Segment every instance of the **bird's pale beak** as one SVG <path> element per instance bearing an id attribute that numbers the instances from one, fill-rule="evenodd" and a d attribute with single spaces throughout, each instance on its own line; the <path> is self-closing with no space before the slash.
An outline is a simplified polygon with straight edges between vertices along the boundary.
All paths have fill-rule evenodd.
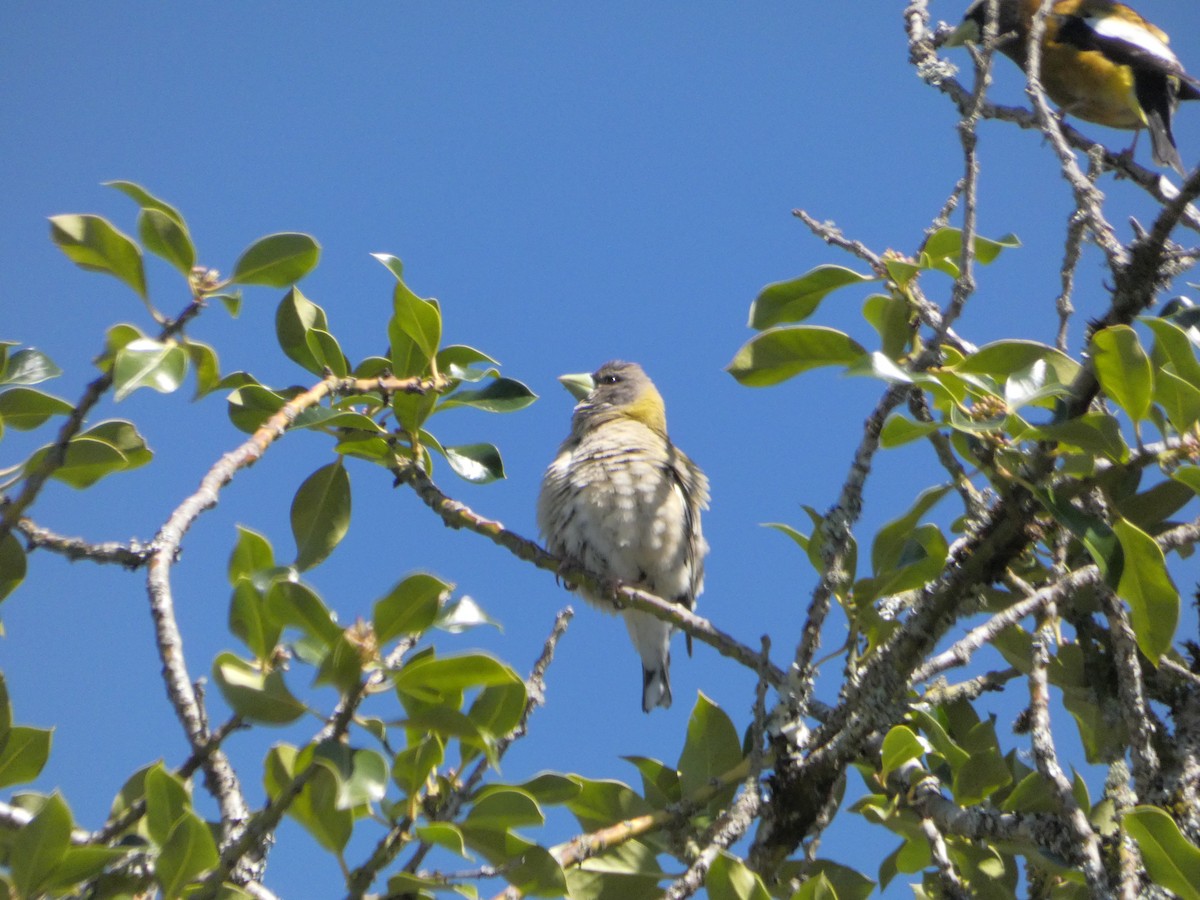
<path id="1" fill-rule="evenodd" d="M 591 393 L 595 386 L 592 375 L 587 373 L 563 374 L 558 379 L 569 392 L 578 400 L 583 400 Z"/>
<path id="2" fill-rule="evenodd" d="M 978 24 L 972 20 L 965 20 L 942 42 L 941 47 L 958 47 L 970 43 L 979 43 L 982 37 Z"/>

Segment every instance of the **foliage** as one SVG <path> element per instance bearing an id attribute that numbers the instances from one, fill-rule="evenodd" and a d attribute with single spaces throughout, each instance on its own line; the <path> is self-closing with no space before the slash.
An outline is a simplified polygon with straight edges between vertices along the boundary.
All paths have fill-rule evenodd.
<path id="1" fill-rule="evenodd" d="M 52 752 L 51 730 L 18 724 L 0 675 L 0 884 L 8 896 L 264 896 L 265 851 L 287 815 L 342 867 L 349 896 L 472 896 L 501 879 L 509 896 L 627 897 L 690 896 L 702 888 L 716 900 L 866 896 L 900 876 L 913 877 L 918 896 L 1087 896 L 1158 889 L 1200 898 L 1200 808 L 1195 761 L 1200 650 L 1178 638 L 1182 599 L 1168 564 L 1200 540 L 1200 522 L 1176 520 L 1200 489 L 1200 329 L 1187 304 L 1149 313 L 1170 278 L 1197 260 L 1168 239 L 1195 214 L 1165 196 L 1159 220 L 1123 245 L 1103 218 L 1103 195 L 1080 173 L 1060 122 L 1040 120 L 1078 197 L 1076 248 L 1085 233 L 1107 253 L 1111 307 L 1090 326 L 1086 354 L 1071 355 L 1062 334 L 1053 343 L 1000 339 L 978 347 L 953 329 L 982 266 L 1019 255 L 1019 240 L 976 235 L 974 144 L 964 136 L 965 175 L 947 208 L 961 205 L 961 226 L 938 219 L 912 254 L 876 253 L 800 213 L 817 235 L 855 255 L 854 268 L 830 263 L 763 289 L 749 310 L 754 336 L 734 354 L 728 372 L 747 387 L 770 387 L 821 366 L 879 380 L 883 388 L 837 501 L 801 528 L 778 523 L 816 573 L 803 630 L 772 637 L 796 649 L 789 673 L 696 616 L 634 589 L 606 584 L 453 499 L 432 479 L 437 465 L 476 485 L 505 477 L 500 449 L 489 443 L 449 444 L 438 437 L 442 411 L 519 412 L 536 397 L 480 349 L 446 342 L 441 305 L 410 290 L 396 256 L 376 255 L 394 279 L 386 354 L 353 361 L 343 351 L 325 311 L 296 286 L 319 261 L 320 244 L 304 233 L 273 234 L 250 243 L 226 278 L 202 263 L 182 213 L 135 183 L 111 183 L 138 206 L 135 239 L 98 215 L 54 215 L 50 238 L 75 265 L 119 279 L 146 305 L 146 321 L 109 328 L 92 382 L 74 402 L 41 389 L 62 371 L 39 350 L 0 343 L 0 427 L 46 434 L 45 443 L 1 473 L 0 599 L 20 588 L 30 564 L 51 553 L 145 570 L 169 700 L 182 723 L 192 756 L 175 771 L 155 762 L 116 785 L 110 818 L 93 832 L 75 820 L 66 797 L 19 790 L 39 776 Z M 701 693 L 674 762 L 631 756 L 636 784 L 551 771 L 523 783 L 504 782 L 497 766 L 513 741 L 525 738 L 566 619 L 561 617 L 530 674 L 462 643 L 448 653 L 436 633 L 460 637 L 489 617 L 438 575 L 411 573 L 374 602 L 370 618 L 346 626 L 309 578 L 347 536 L 354 509 L 347 457 L 377 465 L 447 524 L 469 530 L 531 563 L 669 621 L 760 676 L 755 719 L 744 733 Z M 134 421 L 90 421 L 100 397 L 179 392 L 191 374 L 198 401 L 223 392 L 231 422 L 248 438 L 212 464 L 196 493 L 181 500 L 151 543 L 87 545 L 52 533 L 33 513 L 49 478 L 81 490 L 155 461 Z M 228 631 L 241 647 L 214 657 L 210 676 L 235 716 L 214 728 L 180 652 L 171 577 L 186 532 L 237 475 L 298 429 L 322 436 L 329 460 L 301 478 L 290 508 L 294 552 L 243 526 L 230 536 Z M 188 326 L 217 303 L 236 315 L 244 290 L 283 289 L 275 319 L 278 350 L 307 374 L 309 387 L 271 387 L 247 372 L 221 373 L 217 350 L 188 335 Z M 923 442 L 946 471 L 858 549 L 857 521 L 875 454 Z M 877 870 L 866 874 L 809 851 L 834 815 L 856 815 L 897 838 Z M 232 732 L 301 722 L 317 720 L 307 742 L 274 744 L 256 772 L 235 772 L 220 745 Z M 815 702 L 817 634 L 835 610 L 849 625 L 836 707 Z M 947 93 L 966 119 L 999 113 L 938 68 L 930 31 L 910 20 L 910 48 L 929 84 Z M 1062 765 L 1049 726 L 1067 712 L 1091 765 L 1108 767 L 1099 797 Z M 869 290 L 861 306 L 870 340 L 810 321 L 828 297 Z M 174 318 L 158 309 L 146 283 L 146 253 L 182 275 L 190 300 Z M 1025 690 L 1028 710 L 1007 734 L 976 705 L 985 690 Z M 1008 666 L 952 685 L 944 677 L 987 644 Z M 556 842 L 545 822 L 554 806 L 573 816 L 578 832 Z M 1122 156 L 1103 159 L 1154 193 L 1161 182 Z M 251 810 L 240 782 L 262 782 L 268 802 Z M 335 700 L 318 707 L 296 685 L 327 685 Z M 199 783 L 216 801 L 215 819 L 192 797 Z M 365 833 L 374 849 L 354 856 L 350 838 Z M 1183 185 L 1183 200 L 1200 195 L 1200 173 Z"/>

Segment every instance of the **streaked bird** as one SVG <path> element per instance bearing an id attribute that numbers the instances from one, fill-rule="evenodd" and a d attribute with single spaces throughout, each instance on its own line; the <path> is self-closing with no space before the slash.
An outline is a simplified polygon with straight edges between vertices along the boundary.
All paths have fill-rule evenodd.
<path id="1" fill-rule="evenodd" d="M 571 419 L 571 430 L 544 476 L 537 509 L 538 524 L 548 549 L 567 563 L 578 564 L 600 577 L 649 592 L 692 610 L 703 586 L 705 556 L 708 550 L 701 528 L 701 510 L 708 507 L 708 481 L 698 467 L 669 440 L 663 399 L 639 364 L 615 361 L 603 364 L 593 375 L 563 376 L 560 380 L 580 399 Z M 657 706 L 669 707 L 672 699 L 669 675 L 671 626 L 644 612 L 629 609 L 622 614 L 643 666 L 642 709 L 647 712 Z M 582 590 L 584 598 L 611 613 L 611 604 Z"/>

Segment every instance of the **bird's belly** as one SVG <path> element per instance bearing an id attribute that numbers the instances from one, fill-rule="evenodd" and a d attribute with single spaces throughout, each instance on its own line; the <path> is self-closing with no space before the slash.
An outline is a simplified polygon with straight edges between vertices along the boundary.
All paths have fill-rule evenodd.
<path id="1" fill-rule="evenodd" d="M 1068 115 L 1113 128 L 1134 129 L 1145 127 L 1146 122 L 1137 103 L 1134 87 L 1134 73 L 1128 66 L 1115 65 L 1105 60 L 1097 51 L 1079 51 L 1074 49 L 1049 47 L 1046 52 L 1042 75 L 1042 82 L 1048 96 Z M 1058 66 L 1052 64 L 1059 53 L 1075 58 L 1061 66 L 1061 71 L 1072 73 L 1069 78 L 1057 77 Z"/>

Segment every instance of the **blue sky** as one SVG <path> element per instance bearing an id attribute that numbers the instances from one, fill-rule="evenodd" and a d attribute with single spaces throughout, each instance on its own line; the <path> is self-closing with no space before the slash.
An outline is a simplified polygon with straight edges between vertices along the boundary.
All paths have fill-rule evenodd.
<path id="1" fill-rule="evenodd" d="M 384 251 L 404 259 L 409 286 L 442 302 L 447 340 L 483 348 L 542 397 L 531 409 L 503 418 L 464 410 L 438 417 L 444 442 L 492 441 L 502 449 L 509 480 L 472 488 L 442 468 L 436 477 L 452 496 L 532 537 L 538 479 L 567 428 L 572 400 L 554 378 L 618 357 L 641 361 L 666 397 L 672 436 L 710 475 L 714 502 L 704 524 L 712 549 L 700 611 L 748 644 L 769 632 L 778 662 L 789 659 L 815 577 L 793 545 L 759 523 L 781 520 L 808 528 L 800 505 L 830 506 L 880 384 L 817 371 L 769 391 L 741 388 L 722 369 L 745 339 L 747 306 L 761 287 L 824 263 L 857 264 L 814 238 L 790 213 L 799 206 L 878 250 L 912 251 L 962 171 L 953 108 L 908 66 L 900 3 L 363 4 L 340 7 L 301 3 L 57 5 L 18 1 L 0 11 L 0 150 L 7 179 L 0 225 L 0 338 L 39 346 L 66 371 L 50 390 L 78 398 L 110 324 L 146 321 L 141 303 L 116 281 L 74 269 L 47 240 L 47 215 L 98 212 L 132 233 L 136 209 L 101 181 L 131 179 L 177 206 L 187 219 L 202 262 L 227 272 L 243 247 L 270 231 L 308 231 L 324 246 L 320 267 L 301 284 L 352 359 L 384 351 L 392 278 L 369 254 Z M 61 786 L 82 823 L 97 827 L 126 774 L 160 756 L 178 765 L 185 749 L 159 680 L 142 577 L 35 554 L 28 583 L 4 604 L 0 657 L 20 722 L 57 725 L 54 754 L 38 788 Z M 676 644 L 671 711 L 641 714 L 638 663 L 620 624 L 576 602 L 577 615 L 550 675 L 549 704 L 505 762 L 503 776 L 515 782 L 548 766 L 634 781 L 621 753 L 677 759 L 695 692 L 702 690 L 746 726 L 754 680 L 701 645 L 690 660 Z M 449 641 L 446 648 L 482 647 L 527 670 L 568 594 L 478 537 L 446 530 L 381 470 L 351 464 L 355 512 L 349 539 L 310 580 L 349 622 L 404 575 L 423 569 L 455 582 L 505 625 Z M 991 122 L 981 128 L 981 232 L 1018 234 L 1024 245 L 985 270 L 959 332 L 979 344 L 1004 336 L 1053 341 L 1062 227 L 1072 203 L 1051 151 L 1036 134 Z M 53 484 L 33 513 L 41 525 L 94 540 L 148 539 L 218 457 L 241 442 L 218 395 L 189 405 L 189 390 L 169 398 L 143 391 L 97 414 L 136 420 L 157 455 L 156 464 L 81 493 Z M 189 665 L 198 676 L 228 647 L 225 563 L 239 522 L 267 534 L 282 558 L 292 553 L 287 511 L 298 483 L 332 456 L 321 437 L 294 433 L 236 481 L 188 537 L 176 581 Z M 211 308 L 188 333 L 217 347 L 223 371 L 244 369 L 279 387 L 312 380 L 274 348 L 273 316 L 282 291 L 250 288 L 239 320 Z M 940 476 L 924 447 L 881 456 L 870 486 L 860 543 Z M 273 855 L 268 885 L 289 896 L 328 896 L 340 881 L 334 865 L 313 866 L 309 838 L 291 826 Z M 1138 8 L 1172 35 L 1185 66 L 1200 72 L 1200 7 L 1146 0 Z M 869 872 L 896 843 L 887 833 L 836 829 L 822 850 Z M 1105 301 L 1102 260 L 1089 250 L 1081 269 L 1073 347 Z M 1106 178 L 1110 218 L 1127 235 L 1129 215 L 1148 222 L 1153 210 L 1134 189 Z M 866 338 L 859 293 L 831 297 L 815 320 Z M 300 734 L 267 732 L 234 739 L 228 748 L 251 782 L 266 744 Z M 162 310 L 180 311 L 188 298 L 172 270 L 151 266 L 149 288 Z M 1200 108 L 1183 108 L 1175 130 L 1185 163 L 1200 160 Z M 1021 102 L 1019 72 L 1001 60 L 993 98 Z M 0 465 L 33 446 L 8 433 Z M 1129 133 L 1085 128 L 1114 148 L 1127 146 Z M 935 3 L 934 17 L 957 22 L 964 3 Z M 998 705 L 1002 733 L 1020 704 Z M 837 620 L 825 639 L 831 650 L 845 633 Z M 949 281 L 925 286 L 944 301 Z"/>

